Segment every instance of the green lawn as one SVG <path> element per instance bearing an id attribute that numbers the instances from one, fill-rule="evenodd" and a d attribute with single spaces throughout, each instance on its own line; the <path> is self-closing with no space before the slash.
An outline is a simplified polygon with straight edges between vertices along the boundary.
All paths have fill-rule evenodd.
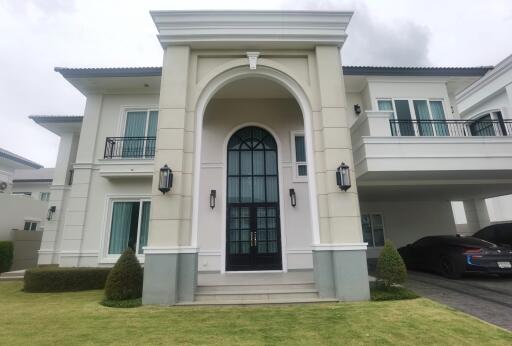
<path id="1" fill-rule="evenodd" d="M 220 344 L 224 345 L 263 344 L 313 345 L 322 344 L 399 344 L 420 345 L 425 344 L 512 345 L 512 334 L 451 309 L 426 299 L 418 299 L 401 301 L 277 306 L 235 307 L 145 307 L 126 309 L 105 308 L 98 303 L 102 297 L 102 291 L 63 293 L 23 293 L 20 282 L 0 282 L 0 345 L 20 345 L 131 344 Z"/>

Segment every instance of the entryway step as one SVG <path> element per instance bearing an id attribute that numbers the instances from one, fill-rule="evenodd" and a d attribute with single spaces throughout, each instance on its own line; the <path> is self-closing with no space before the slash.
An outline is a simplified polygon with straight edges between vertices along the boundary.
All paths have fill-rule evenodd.
<path id="1" fill-rule="evenodd" d="M 305 283 L 282 284 L 255 284 L 217 285 L 201 285 L 196 288 L 196 293 L 206 293 L 229 292 L 239 292 L 254 291 L 267 293 L 272 292 L 278 292 L 292 290 L 290 291 L 303 290 L 315 290 L 315 284 L 312 282 L 303 282 Z"/>
<path id="2" fill-rule="evenodd" d="M 233 305 L 250 305 L 273 304 L 298 304 L 321 303 L 328 303 L 337 302 L 337 300 L 329 298 L 310 298 L 272 299 L 240 300 L 211 300 L 188 302 L 182 302 L 175 305 L 182 306 L 210 306 Z"/>
<path id="3" fill-rule="evenodd" d="M 25 278 L 24 277 L 25 270 L 16 270 L 18 271 L 5 272 L 1 274 L 0 275 L 0 281 L 21 281 Z"/>

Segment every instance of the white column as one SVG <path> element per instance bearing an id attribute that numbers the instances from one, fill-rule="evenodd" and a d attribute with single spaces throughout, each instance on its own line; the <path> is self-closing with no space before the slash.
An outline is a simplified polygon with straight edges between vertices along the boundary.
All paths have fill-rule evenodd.
<path id="1" fill-rule="evenodd" d="M 463 200 L 467 223 L 467 230 L 469 235 L 473 234 L 480 229 L 490 224 L 490 219 L 485 199 L 472 199 L 468 200 Z"/>

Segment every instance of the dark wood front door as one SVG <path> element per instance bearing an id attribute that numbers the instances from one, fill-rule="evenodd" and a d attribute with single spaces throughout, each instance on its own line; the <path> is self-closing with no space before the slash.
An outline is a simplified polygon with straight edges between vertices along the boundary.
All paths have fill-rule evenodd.
<path id="1" fill-rule="evenodd" d="M 265 130 L 257 127 L 246 127 L 236 132 L 231 138 L 228 144 L 228 160 L 226 254 L 226 269 L 230 271 L 251 270 L 278 270 L 282 268 L 279 209 L 279 202 L 277 145 L 272 135 Z"/>

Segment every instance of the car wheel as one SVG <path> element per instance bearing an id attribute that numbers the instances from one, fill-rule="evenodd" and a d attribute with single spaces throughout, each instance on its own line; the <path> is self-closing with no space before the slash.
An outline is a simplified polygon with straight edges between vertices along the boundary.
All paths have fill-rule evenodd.
<path id="1" fill-rule="evenodd" d="M 442 256 L 440 262 L 440 270 L 442 275 L 447 278 L 453 279 L 457 279 L 461 277 L 462 273 L 462 272 L 454 262 L 454 260 L 446 256 Z"/>

